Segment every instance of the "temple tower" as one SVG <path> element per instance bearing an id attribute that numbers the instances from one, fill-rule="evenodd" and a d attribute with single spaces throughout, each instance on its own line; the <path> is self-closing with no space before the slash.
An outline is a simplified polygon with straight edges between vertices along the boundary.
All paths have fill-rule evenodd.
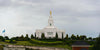
<path id="1" fill-rule="evenodd" d="M 48 26 L 54 26 L 54 22 L 52 16 L 52 12 L 50 10 L 50 15 L 48 21 Z"/>

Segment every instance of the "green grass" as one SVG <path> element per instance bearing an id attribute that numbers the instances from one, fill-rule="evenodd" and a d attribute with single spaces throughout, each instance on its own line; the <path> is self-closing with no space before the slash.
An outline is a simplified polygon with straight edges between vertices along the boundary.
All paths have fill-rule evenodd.
<path id="1" fill-rule="evenodd" d="M 52 41 L 54 42 L 48 41 L 41 41 L 33 39 L 31 39 L 32 43 L 43 44 L 52 44 L 50 45 L 55 44 L 62 44 L 64 42 L 60 41 Z"/>
<path id="2" fill-rule="evenodd" d="M 31 46 L 33 44 L 27 41 L 16 41 L 18 42 L 14 45 L 26 45 Z"/>
<path id="3" fill-rule="evenodd" d="M 51 41 L 40 41 L 40 40 L 35 40 L 35 39 L 32 39 L 32 41 L 31 42 L 30 41 L 17 41 L 16 43 L 13 43 L 13 44 L 12 43 L 7 43 L 7 42 L 0 42 L 0 44 L 24 45 L 25 46 L 57 47 L 57 48 L 66 48 L 70 50 L 73 50 L 71 49 L 71 46 L 68 45 L 66 44 L 63 44 L 63 42 L 62 41 L 53 41 L 52 43 Z M 56 46 L 55 44 L 57 44 Z M 32 42 L 32 43 L 31 42 Z"/>
<path id="4" fill-rule="evenodd" d="M 1 42 L 0 43 L 1 44 L 9 44 L 11 43 Z"/>

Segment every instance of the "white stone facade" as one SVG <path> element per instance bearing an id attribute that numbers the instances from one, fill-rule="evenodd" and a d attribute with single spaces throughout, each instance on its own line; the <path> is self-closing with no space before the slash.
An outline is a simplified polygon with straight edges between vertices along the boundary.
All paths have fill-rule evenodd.
<path id="1" fill-rule="evenodd" d="M 58 34 L 58 38 L 62 38 L 62 34 L 64 36 L 65 35 L 65 31 L 63 30 L 57 29 L 54 25 L 54 24 L 51 11 L 50 10 L 50 14 L 48 22 L 48 26 L 43 29 L 37 29 L 36 32 L 36 37 L 41 38 L 42 33 L 44 33 L 46 38 L 54 38 L 56 36 L 56 32 Z"/>

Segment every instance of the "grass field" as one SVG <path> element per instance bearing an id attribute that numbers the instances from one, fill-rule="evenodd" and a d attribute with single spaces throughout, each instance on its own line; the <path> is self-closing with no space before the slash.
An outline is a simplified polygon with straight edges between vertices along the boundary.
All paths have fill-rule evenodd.
<path id="1" fill-rule="evenodd" d="M 46 41 L 41 41 L 33 39 L 32 39 L 31 43 L 30 41 L 16 41 L 18 42 L 11 44 L 13 43 L 0 42 L 0 44 L 7 44 L 18 45 L 31 46 L 35 46 L 48 47 L 53 47 L 62 48 L 66 48 L 70 50 L 71 50 L 71 46 L 70 46 L 66 44 L 61 44 L 64 42 L 60 41 L 52 41 L 54 42 Z"/>

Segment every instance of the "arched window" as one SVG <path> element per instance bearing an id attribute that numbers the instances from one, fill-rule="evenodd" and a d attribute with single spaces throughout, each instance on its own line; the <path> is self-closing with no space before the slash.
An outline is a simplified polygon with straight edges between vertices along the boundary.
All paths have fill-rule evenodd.
<path id="1" fill-rule="evenodd" d="M 86 48 L 82 48 L 81 50 L 88 50 Z"/>

